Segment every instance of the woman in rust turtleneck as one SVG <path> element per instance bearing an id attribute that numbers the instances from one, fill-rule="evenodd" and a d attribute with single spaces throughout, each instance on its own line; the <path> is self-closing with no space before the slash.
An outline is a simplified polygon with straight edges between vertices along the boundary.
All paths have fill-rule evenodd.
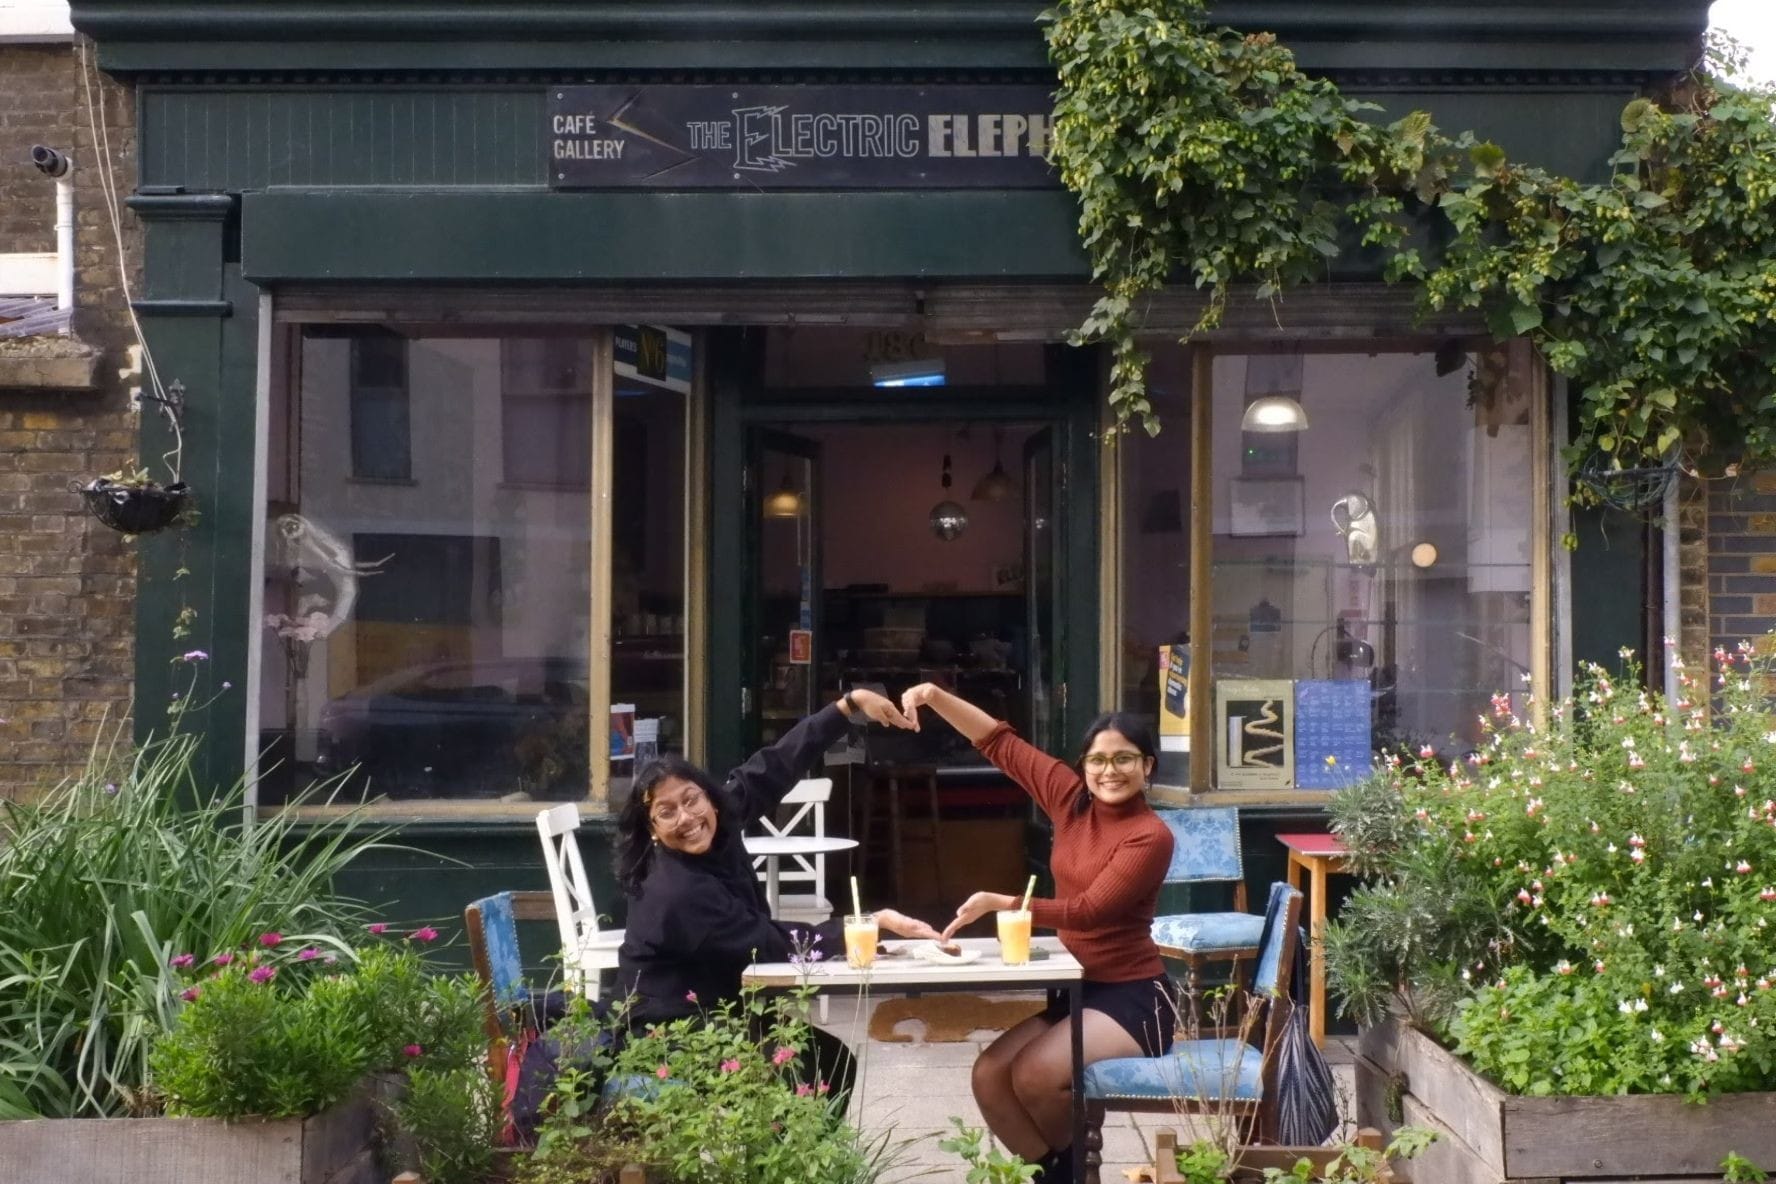
<path id="1" fill-rule="evenodd" d="M 1149 934 L 1158 894 L 1172 857 L 1172 834 L 1147 803 L 1144 792 L 1157 755 L 1149 728 L 1137 717 L 1120 712 L 1102 716 L 1088 728 L 1079 763 L 1070 767 L 1016 736 L 1010 726 L 932 683 L 909 688 L 902 698 L 903 713 L 916 724 L 920 707 L 931 707 L 1028 793 L 1051 820 L 1055 832 L 1049 865 L 1057 888 L 1055 898 L 1030 900 L 1033 925 L 1053 929 L 1084 968 L 1083 1044 L 1085 1061 L 1161 1053 L 1171 1044 L 1175 1015 L 1160 954 Z M 989 1128 L 1010 1151 L 1045 1168 L 1045 1178 L 1071 1178 L 1072 1061 L 1066 996 L 1058 995 L 1045 1011 L 1004 1032 L 977 1060 L 972 1075 L 973 1092 Z M 943 937 L 997 910 L 1020 907 L 1017 896 L 979 891 L 961 905 Z"/>

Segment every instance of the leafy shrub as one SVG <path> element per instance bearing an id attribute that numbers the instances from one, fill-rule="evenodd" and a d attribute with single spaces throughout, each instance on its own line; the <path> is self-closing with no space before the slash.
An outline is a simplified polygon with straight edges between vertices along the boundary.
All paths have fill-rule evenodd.
<path id="1" fill-rule="evenodd" d="M 267 932 L 246 952 L 225 951 L 208 959 L 182 995 L 187 1002 L 170 1031 L 156 1042 L 151 1058 L 152 1078 L 170 1113 L 206 1117 L 288 1117 L 314 1114 L 346 1098 L 368 1072 L 405 1070 L 444 1073 L 477 1066 L 485 1049 L 477 982 L 470 976 L 439 976 L 429 973 L 413 939 L 396 946 L 373 945 L 355 959 L 342 959 L 310 944 L 298 949 L 276 932 Z M 187 973 L 200 967 L 192 954 L 174 958 Z M 436 932 L 425 928 L 410 937 L 429 940 Z"/>
<path id="2" fill-rule="evenodd" d="M 799 1184 L 813 1179 L 832 1184 L 870 1184 L 891 1164 L 895 1151 L 885 1138 L 868 1142 L 847 1123 L 827 1083 L 803 1078 L 802 1053 L 811 1046 L 803 994 L 766 1001 L 750 991 L 740 1000 L 630 1036 L 615 1057 L 599 1056 L 563 1072 L 551 1097 L 536 1153 L 527 1160 L 522 1178 L 530 1184 L 605 1179 L 623 1162 L 640 1162 L 670 1184 Z M 550 1029 L 567 1047 L 592 1048 L 597 1042 L 584 1009 Z M 600 1110 L 595 1089 L 606 1068 L 615 1079 L 641 1082 L 644 1087 Z"/>
<path id="3" fill-rule="evenodd" d="M 1715 652 L 1717 708 L 1710 719 L 1707 686 L 1677 666 L 1682 698 L 1672 703 L 1640 687 L 1633 667 L 1620 678 L 1589 667 L 1572 700 L 1550 709 L 1552 727 L 1540 732 L 1512 714 L 1509 700 L 1496 697 L 1479 752 L 1446 767 L 1427 750 L 1418 761 L 1391 761 L 1367 782 L 1338 796 L 1334 820 L 1371 880 L 1356 891 L 1327 936 L 1331 979 L 1347 1010 L 1371 1022 L 1397 1001 L 1505 1088 L 1535 1094 L 1666 1092 L 1692 1094 L 1768 1088 L 1776 1069 L 1776 725 L 1766 699 L 1772 665 L 1746 645 Z"/>
<path id="4" fill-rule="evenodd" d="M 198 738 L 176 734 L 131 751 L 115 743 L 96 747 L 86 772 L 31 803 L 0 803 L 0 995 L 0 1118 L 99 1116 L 151 1112 L 156 1100 L 145 1091 L 150 1043 L 174 1020 L 183 986 L 168 964 L 181 951 L 233 949 L 274 924 L 334 943 L 360 926 L 362 908 L 332 891 L 333 876 L 378 840 L 350 816 L 323 834 L 303 834 L 279 814 L 245 824 L 246 784 L 217 789 L 199 785 L 192 769 Z"/>
<path id="5" fill-rule="evenodd" d="M 443 1069 L 416 1068 L 408 1074 L 405 1091 L 389 1105 L 398 1128 L 412 1139 L 417 1148 L 416 1170 L 430 1184 L 480 1184 L 492 1171 L 502 1125 L 501 1089 L 480 1065 Z"/>

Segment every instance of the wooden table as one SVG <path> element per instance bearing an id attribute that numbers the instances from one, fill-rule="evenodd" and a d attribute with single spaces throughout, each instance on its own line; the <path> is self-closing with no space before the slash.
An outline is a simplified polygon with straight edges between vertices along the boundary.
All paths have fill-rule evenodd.
<path id="1" fill-rule="evenodd" d="M 743 843 L 749 856 L 765 858 L 766 864 L 766 894 L 771 916 L 775 919 L 779 914 L 780 893 L 779 860 L 785 856 L 828 854 L 854 849 L 859 845 L 856 840 L 833 836 L 793 835 L 743 835 Z"/>
<path id="2" fill-rule="evenodd" d="M 1348 871 L 1348 850 L 1336 836 L 1323 832 L 1277 834 L 1277 840 L 1288 849 L 1287 882 L 1299 891 L 1302 887 L 1302 875 L 1306 872 L 1310 883 L 1310 1031 L 1317 1046 L 1324 1046 L 1326 1026 L 1326 991 L 1323 934 L 1327 912 L 1327 882 L 1329 875 Z"/>
<path id="3" fill-rule="evenodd" d="M 910 948 L 927 943 L 909 940 L 887 940 L 872 967 L 852 970 L 841 957 L 801 966 L 785 963 L 750 964 L 742 973 L 742 985 L 786 990 L 806 985 L 820 992 L 859 994 L 874 990 L 891 990 L 908 994 L 986 990 L 1001 991 L 1064 989 L 1069 993 L 1071 1018 L 1072 1106 L 1075 1184 L 1084 1184 L 1086 1163 L 1083 1043 L 1080 1019 L 1083 1008 L 1083 968 L 1054 936 L 1032 937 L 1032 961 L 1020 966 L 1008 966 L 1000 961 L 996 938 L 963 938 L 956 941 L 965 949 L 980 951 L 980 958 L 970 963 L 940 963 L 913 957 Z"/>

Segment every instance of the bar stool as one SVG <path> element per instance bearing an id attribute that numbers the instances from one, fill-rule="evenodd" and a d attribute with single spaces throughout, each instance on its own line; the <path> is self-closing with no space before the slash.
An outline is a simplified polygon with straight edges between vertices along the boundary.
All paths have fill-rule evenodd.
<path id="1" fill-rule="evenodd" d="M 887 880 L 892 899 L 899 903 L 903 898 L 900 877 L 907 824 L 912 823 L 932 849 L 932 864 L 939 899 L 947 899 L 943 881 L 943 857 L 937 771 L 934 766 L 892 765 L 865 768 L 865 781 L 861 812 L 859 867 L 864 866 L 875 853 L 872 837 L 876 816 L 886 805 L 889 836 Z M 927 813 L 917 818 L 907 818 L 903 807 L 902 786 L 912 791 L 905 797 L 905 804 L 917 799 L 916 791 L 923 785 Z"/>

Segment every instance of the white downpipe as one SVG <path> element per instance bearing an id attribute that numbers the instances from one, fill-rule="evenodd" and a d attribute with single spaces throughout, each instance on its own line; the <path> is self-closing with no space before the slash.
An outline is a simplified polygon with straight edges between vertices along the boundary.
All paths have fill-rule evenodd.
<path id="1" fill-rule="evenodd" d="M 76 267 L 75 242 L 75 207 L 72 175 L 73 163 L 70 158 L 67 171 L 56 178 L 56 226 L 58 266 L 57 306 L 59 310 L 73 310 Z"/>
<path id="2" fill-rule="evenodd" d="M 1660 650 L 1664 664 L 1664 693 L 1667 703 L 1678 702 L 1678 672 L 1671 660 L 1678 654 L 1677 643 L 1681 635 L 1680 527 L 1679 519 L 1680 501 L 1679 480 L 1673 478 L 1663 497 L 1662 565 L 1663 633 L 1667 645 Z"/>

